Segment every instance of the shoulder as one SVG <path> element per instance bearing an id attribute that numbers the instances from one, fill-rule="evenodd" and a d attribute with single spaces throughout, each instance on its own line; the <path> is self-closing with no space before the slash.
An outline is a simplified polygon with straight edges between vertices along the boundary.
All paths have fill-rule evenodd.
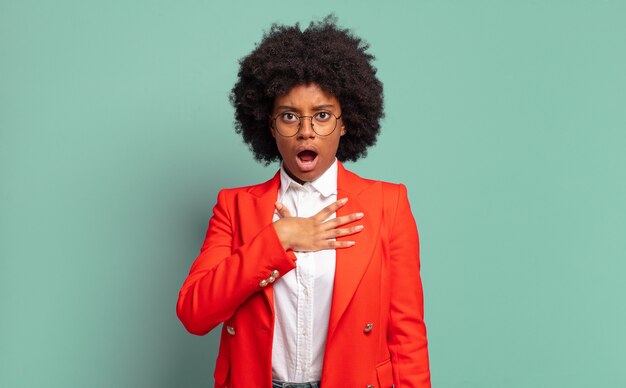
<path id="1" fill-rule="evenodd" d="M 366 200 L 370 207 L 380 206 L 385 217 L 391 219 L 395 219 L 399 211 L 404 212 L 399 209 L 410 209 L 408 194 L 405 184 L 366 178 L 361 177 L 355 173 L 348 170 L 344 170 L 344 189 L 358 195 Z"/>
<path id="2" fill-rule="evenodd" d="M 357 183 L 365 187 L 370 186 L 379 186 L 383 192 L 385 196 L 390 195 L 399 195 L 406 192 L 407 190 L 405 185 L 401 183 L 396 183 L 382 180 L 367 178 L 362 177 L 355 173 L 349 170 L 345 169 L 345 173 L 347 178 L 347 181 L 351 183 Z"/>
<path id="3" fill-rule="evenodd" d="M 266 181 L 261 183 L 238 187 L 226 188 L 222 188 L 218 193 L 218 201 L 226 201 L 233 200 L 242 193 L 249 193 L 255 196 L 260 196 L 269 191 L 273 190 L 277 190 L 279 185 L 280 181 L 278 173 L 270 179 Z"/>

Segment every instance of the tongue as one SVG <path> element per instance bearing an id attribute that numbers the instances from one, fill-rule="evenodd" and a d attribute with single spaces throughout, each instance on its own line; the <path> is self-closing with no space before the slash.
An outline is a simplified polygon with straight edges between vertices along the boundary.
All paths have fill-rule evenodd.
<path id="1" fill-rule="evenodd" d="M 302 161 L 307 162 L 314 160 L 317 155 L 315 152 L 308 150 L 306 150 L 299 153 L 298 156 Z"/>

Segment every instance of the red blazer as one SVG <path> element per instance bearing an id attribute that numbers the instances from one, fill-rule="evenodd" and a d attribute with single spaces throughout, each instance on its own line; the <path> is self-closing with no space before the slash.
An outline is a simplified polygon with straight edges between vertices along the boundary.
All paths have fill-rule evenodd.
<path id="1" fill-rule="evenodd" d="M 349 202 L 337 212 L 337 216 L 363 211 L 363 231 L 348 238 L 357 242 L 353 247 L 336 250 L 336 270 L 321 382 L 323 388 L 354 387 L 378 387 L 387 388 L 430 387 L 430 378 L 426 332 L 423 317 L 423 297 L 419 269 L 419 247 L 417 229 L 410 209 L 405 186 L 364 179 L 348 171 L 339 162 L 338 171 L 338 198 L 349 197 Z M 294 252 L 284 250 L 271 223 L 280 183 L 279 173 L 273 179 L 258 185 L 220 191 L 201 252 L 193 264 L 180 292 L 177 307 L 177 315 L 188 331 L 203 336 L 224 321 L 214 376 L 217 387 L 245 388 L 249 387 L 270 388 L 272 375 L 271 357 L 273 336 L 274 314 L 272 281 L 294 268 L 296 259 Z"/>

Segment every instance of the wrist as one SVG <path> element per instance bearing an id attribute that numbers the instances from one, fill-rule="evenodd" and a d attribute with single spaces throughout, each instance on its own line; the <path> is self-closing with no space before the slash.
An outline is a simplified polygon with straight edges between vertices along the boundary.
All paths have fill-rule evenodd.
<path id="1" fill-rule="evenodd" d="M 291 245 L 288 237 L 288 233 L 284 227 L 284 224 L 283 219 L 280 219 L 273 223 L 274 229 L 281 244 L 285 250 L 287 250 L 291 249 Z"/>

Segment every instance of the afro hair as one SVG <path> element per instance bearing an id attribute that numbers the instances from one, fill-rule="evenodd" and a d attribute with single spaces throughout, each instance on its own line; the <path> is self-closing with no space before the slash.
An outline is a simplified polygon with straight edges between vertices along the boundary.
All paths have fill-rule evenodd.
<path id="1" fill-rule="evenodd" d="M 320 22 L 311 22 L 303 32 L 298 24 L 291 26 L 274 24 L 251 53 L 240 60 L 238 79 L 230 94 L 230 100 L 235 109 L 235 127 L 258 161 L 268 164 L 281 158 L 279 151 L 269 129 L 269 118 L 272 111 L 275 98 L 285 94 L 296 85 L 315 83 L 338 99 L 341 105 L 346 134 L 341 138 L 337 152 L 337 158 L 342 161 L 354 161 L 367 155 L 367 148 L 375 144 L 380 130 L 380 119 L 384 116 L 383 103 L 383 86 L 376 76 L 376 70 L 372 63 L 375 57 L 367 52 L 369 45 L 350 31 L 337 27 L 335 16 L 329 15 Z"/>

